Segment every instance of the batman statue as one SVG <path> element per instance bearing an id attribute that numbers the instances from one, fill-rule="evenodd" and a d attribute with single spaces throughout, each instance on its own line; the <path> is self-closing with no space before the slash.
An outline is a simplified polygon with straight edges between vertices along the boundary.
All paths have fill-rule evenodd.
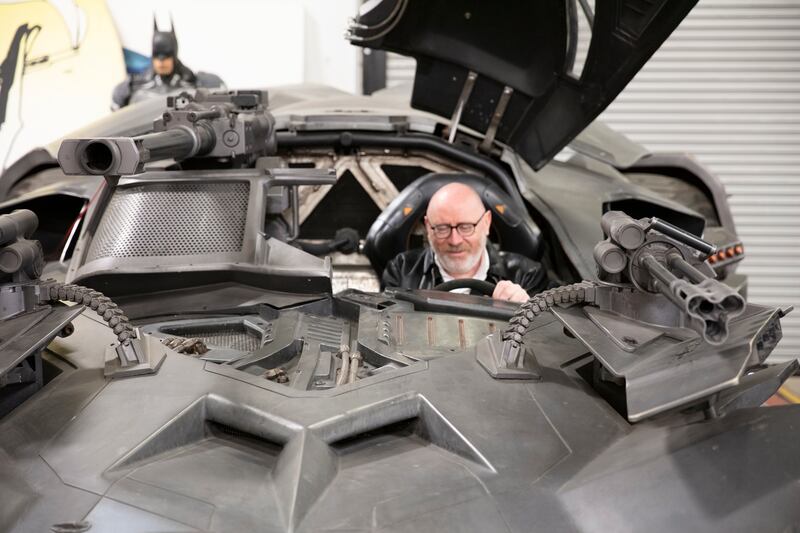
<path id="1" fill-rule="evenodd" d="M 170 19 L 170 31 L 160 31 L 154 18 L 153 25 L 151 67 L 141 73 L 128 75 L 127 79 L 115 87 L 112 97 L 112 109 L 116 110 L 133 103 L 152 97 L 163 96 L 178 90 L 190 88 L 225 88 L 224 83 L 219 77 L 213 74 L 202 72 L 195 73 L 181 62 L 178 57 L 178 43 L 174 25 Z"/>

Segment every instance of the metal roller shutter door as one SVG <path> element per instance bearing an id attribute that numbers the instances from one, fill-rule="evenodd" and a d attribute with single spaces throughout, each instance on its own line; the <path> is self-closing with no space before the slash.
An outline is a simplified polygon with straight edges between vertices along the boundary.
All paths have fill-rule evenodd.
<path id="1" fill-rule="evenodd" d="M 773 0 L 758 3 L 732 0 L 702 0 L 600 119 L 654 151 L 688 151 L 720 177 L 728 192 L 737 230 L 745 245 L 747 255 L 738 271 L 749 276 L 749 300 L 783 307 L 800 304 L 800 136 L 800 0 Z M 783 319 L 784 339 L 772 356 L 773 362 L 800 356 L 800 309 Z"/>
<path id="2" fill-rule="evenodd" d="M 800 305 L 800 105 L 800 0 L 771 0 L 763 2 L 728 0 L 702 0 L 614 103 L 601 115 L 600 120 L 654 151 L 689 152 L 720 177 L 727 189 L 738 231 L 745 244 L 747 256 L 738 269 L 750 278 L 749 297 L 754 302 L 783 306 Z M 771 358 L 774 362 L 800 356 L 800 309 L 783 319 L 784 339 Z M 413 79 L 413 60 L 389 53 L 386 79 L 389 86 Z M 588 43 L 581 40 L 577 58 L 580 63 Z"/>

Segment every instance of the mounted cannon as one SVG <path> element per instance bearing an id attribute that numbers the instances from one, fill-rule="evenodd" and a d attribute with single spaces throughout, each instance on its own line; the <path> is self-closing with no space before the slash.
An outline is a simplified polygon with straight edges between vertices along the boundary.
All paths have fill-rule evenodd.
<path id="1" fill-rule="evenodd" d="M 153 123 L 153 132 L 135 137 L 117 137 L 64 140 L 59 150 L 58 161 L 66 175 L 92 175 L 115 176 L 139 174 L 143 172 L 145 163 L 171 159 L 181 161 L 193 158 L 214 158 L 228 160 L 234 166 L 247 166 L 260 157 L 274 153 L 276 146 L 273 117 L 267 110 L 268 97 L 266 91 L 249 91 L 211 92 L 200 88 L 194 96 L 186 92 L 167 98 L 167 110 Z"/>
<path id="2" fill-rule="evenodd" d="M 644 292 L 662 294 L 678 308 L 689 327 L 700 333 L 705 342 L 718 346 L 723 344 L 728 337 L 728 321 L 741 314 L 745 307 L 744 299 L 732 288 L 714 279 L 714 273 L 705 260 L 716 252 L 716 247 L 679 228 L 657 218 L 636 220 L 621 212 L 613 211 L 604 214 L 601 224 L 608 238 L 595 246 L 594 255 L 598 265 L 600 279 L 608 282 L 631 285 Z"/>
<path id="3" fill-rule="evenodd" d="M 792 310 L 749 304 L 734 289 L 713 278 L 713 271 L 705 260 L 716 252 L 715 246 L 684 230 L 657 218 L 636 220 L 622 212 L 613 211 L 605 213 L 600 224 L 608 237 L 595 246 L 594 255 L 598 268 L 598 279 L 546 290 L 523 304 L 500 335 L 491 334 L 477 348 L 477 361 L 497 379 L 541 379 L 542 371 L 530 343 L 529 333 L 536 318 L 547 310 L 563 323 L 566 333 L 584 344 L 593 359 L 580 370 L 599 392 L 633 423 L 675 408 L 701 407 L 710 416 L 718 416 L 737 407 L 761 405 L 797 367 L 796 361 L 765 367 L 764 361 L 781 339 L 780 319 Z"/>

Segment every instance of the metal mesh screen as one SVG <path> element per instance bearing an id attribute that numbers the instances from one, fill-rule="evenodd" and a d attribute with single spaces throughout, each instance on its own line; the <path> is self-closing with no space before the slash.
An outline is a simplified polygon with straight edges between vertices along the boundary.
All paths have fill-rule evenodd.
<path id="1" fill-rule="evenodd" d="M 118 189 L 112 198 L 98 227 L 87 256 L 87 262 L 106 257 L 140 257 L 192 255 L 239 252 L 242 248 L 249 196 L 249 182 L 191 182 L 187 183 L 156 183 Z"/>
<path id="2" fill-rule="evenodd" d="M 223 347 L 246 352 L 251 352 L 257 350 L 261 345 L 261 336 L 254 333 L 248 330 L 241 324 L 227 324 L 218 326 L 181 326 L 160 328 L 160 332 L 164 333 L 189 338 L 199 338 L 207 345 Z"/>

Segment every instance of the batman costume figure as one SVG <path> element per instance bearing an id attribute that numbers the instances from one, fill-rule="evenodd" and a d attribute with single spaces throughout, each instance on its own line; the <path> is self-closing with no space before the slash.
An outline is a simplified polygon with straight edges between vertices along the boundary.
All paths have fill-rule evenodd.
<path id="1" fill-rule="evenodd" d="M 115 87 L 112 97 L 112 109 L 116 110 L 123 107 L 152 97 L 163 96 L 181 89 L 206 88 L 224 88 L 224 83 L 217 75 L 201 72 L 196 74 L 178 59 L 178 43 L 173 24 L 170 20 L 170 31 L 160 31 L 154 19 L 153 28 L 152 53 L 151 66 L 146 71 L 128 76 L 126 80 Z"/>

